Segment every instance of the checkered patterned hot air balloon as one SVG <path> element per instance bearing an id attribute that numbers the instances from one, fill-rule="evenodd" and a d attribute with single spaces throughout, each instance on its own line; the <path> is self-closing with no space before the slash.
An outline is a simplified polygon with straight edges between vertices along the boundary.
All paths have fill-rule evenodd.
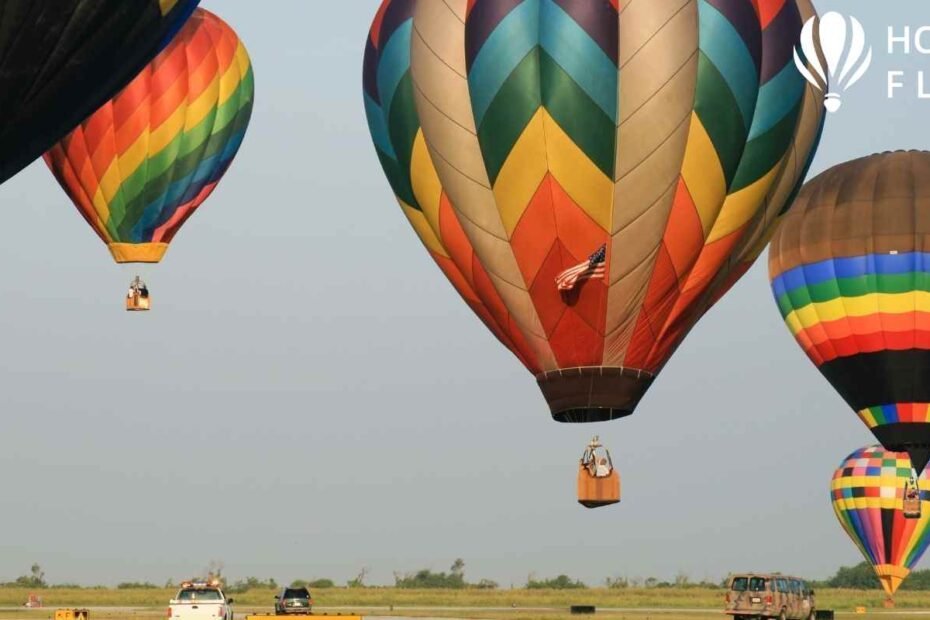
<path id="1" fill-rule="evenodd" d="M 100 108 L 46 154 L 46 162 L 83 217 L 107 245 L 117 263 L 159 262 L 179 229 L 216 187 L 240 148 L 251 114 L 254 96 L 253 73 L 248 53 L 234 31 L 214 14 L 199 8 L 168 46 L 122 91 Z"/>
<path id="2" fill-rule="evenodd" d="M 690 328 L 752 263 L 805 175 L 823 119 L 822 93 L 808 85 L 794 65 L 792 49 L 813 9 L 809 0 L 458 0 L 393 0 L 382 3 L 369 36 L 364 81 L 369 123 L 378 156 L 407 217 L 447 276 L 489 327 L 536 376 L 556 420 L 575 422 L 606 420 L 629 415 Z M 574 267 L 586 276 L 571 286 L 559 287 Z M 591 260 L 604 247 L 604 261 Z"/>
<path id="3" fill-rule="evenodd" d="M 924 470 L 930 455 L 930 235 L 930 152 L 898 152 L 880 154 L 841 164 L 821 174 L 806 185 L 773 238 L 769 256 L 769 268 L 775 297 L 785 322 L 805 352 L 887 450 L 907 451 L 918 473 Z"/>
<path id="4" fill-rule="evenodd" d="M 831 498 L 834 511 L 843 528 L 873 567 L 888 596 L 892 596 L 922 556 L 930 542 L 928 531 L 930 524 L 930 482 L 923 474 L 918 482 L 922 516 L 918 519 L 906 519 L 901 509 L 903 497 L 912 475 L 912 466 L 907 454 L 887 451 L 878 445 L 857 450 L 848 456 L 834 473 L 831 485 Z"/>

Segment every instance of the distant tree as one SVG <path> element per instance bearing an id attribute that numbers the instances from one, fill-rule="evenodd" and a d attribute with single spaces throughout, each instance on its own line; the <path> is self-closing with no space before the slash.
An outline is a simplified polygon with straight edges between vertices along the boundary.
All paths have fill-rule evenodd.
<path id="1" fill-rule="evenodd" d="M 573 580 L 566 575 L 562 574 L 554 578 L 543 580 L 536 580 L 531 575 L 528 579 L 526 586 L 527 589 L 583 589 L 588 587 L 584 583 L 578 580 Z"/>
<path id="2" fill-rule="evenodd" d="M 630 582 L 627 578 L 623 577 L 619 577 L 613 578 L 608 576 L 605 580 L 605 586 L 609 589 L 625 589 L 630 587 Z"/>
<path id="3" fill-rule="evenodd" d="M 159 587 L 149 582 L 122 582 L 117 585 L 117 589 L 156 589 Z"/>
<path id="4" fill-rule="evenodd" d="M 476 589 L 485 590 L 495 590 L 499 588 L 499 584 L 493 580 L 487 579 L 481 579 L 478 583 L 471 586 Z"/>
<path id="5" fill-rule="evenodd" d="M 165 589 L 173 589 L 176 587 L 174 581 L 173 583 L 173 579 L 169 578 L 166 582 L 164 586 Z"/>
<path id="6" fill-rule="evenodd" d="M 828 587 L 858 589 L 877 589 L 882 587 L 869 562 L 864 561 L 854 566 L 848 567 L 840 567 L 834 576 L 825 582 Z"/>
<path id="7" fill-rule="evenodd" d="M 319 578 L 308 582 L 306 585 L 310 588 L 321 589 L 333 588 L 337 586 L 332 579 L 326 578 Z"/>
<path id="8" fill-rule="evenodd" d="M 414 573 L 402 574 L 395 573 L 395 587 L 402 589 L 462 589 L 467 587 L 462 574 L 451 574 L 443 572 L 434 572 L 428 569 L 422 569 Z"/>
<path id="9" fill-rule="evenodd" d="M 29 575 L 23 575 L 18 577 L 15 581 L 4 585 L 10 587 L 40 589 L 47 588 L 48 585 L 45 579 L 45 574 L 38 563 L 35 563 L 31 566 Z"/>
<path id="10" fill-rule="evenodd" d="M 278 585 L 274 578 L 262 579 L 252 576 L 241 579 L 232 584 L 226 585 L 224 589 L 229 593 L 242 593 L 254 589 L 276 589 Z"/>
<path id="11" fill-rule="evenodd" d="M 857 589 L 863 590 L 872 589 L 880 589 L 881 585 L 871 566 L 868 562 L 864 561 L 854 566 L 840 567 L 834 576 L 822 582 L 817 582 L 812 584 L 815 588 L 822 587 Z M 901 589 L 906 590 L 919 591 L 930 590 L 930 569 L 911 571 L 907 580 L 902 584 Z"/>
<path id="12" fill-rule="evenodd" d="M 450 567 L 450 572 L 434 572 L 429 569 L 422 569 L 413 573 L 395 573 L 395 587 L 406 589 L 460 589 L 471 587 L 465 580 L 465 563 L 463 559 L 457 558 Z M 484 580 L 482 588 L 490 589 L 491 584 L 498 585 L 488 580 Z"/>
<path id="13" fill-rule="evenodd" d="M 366 587 L 364 581 L 368 574 L 369 570 L 367 567 L 362 567 L 359 572 L 355 578 L 347 582 L 347 587 L 352 588 L 362 588 Z"/>
<path id="14" fill-rule="evenodd" d="M 675 587 L 687 587 L 690 582 L 690 578 L 687 574 L 683 572 L 679 572 L 676 576 L 674 581 Z"/>
<path id="15" fill-rule="evenodd" d="M 223 561 L 217 560 L 211 560 L 205 570 L 206 576 L 206 580 L 209 581 L 215 580 L 219 581 L 221 585 L 225 587 L 226 583 L 225 577 L 223 576 L 223 572 L 225 565 Z"/>
<path id="16" fill-rule="evenodd" d="M 930 590 L 930 569 L 922 569 L 920 570 L 912 571 L 909 576 L 904 582 L 901 587 L 902 590 L 908 590 L 923 591 Z"/>
<path id="17" fill-rule="evenodd" d="M 643 584 L 645 588 L 653 588 L 658 586 L 659 580 L 654 577 L 649 577 L 644 580 Z"/>

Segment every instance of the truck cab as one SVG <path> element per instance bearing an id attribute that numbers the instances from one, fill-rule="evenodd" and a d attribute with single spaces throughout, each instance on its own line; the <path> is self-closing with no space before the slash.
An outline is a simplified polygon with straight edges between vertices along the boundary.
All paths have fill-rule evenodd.
<path id="1" fill-rule="evenodd" d="M 218 581 L 202 582 L 183 582 L 178 592 L 169 603 L 168 618 L 172 620 L 233 620 L 232 599 L 226 599 Z"/>

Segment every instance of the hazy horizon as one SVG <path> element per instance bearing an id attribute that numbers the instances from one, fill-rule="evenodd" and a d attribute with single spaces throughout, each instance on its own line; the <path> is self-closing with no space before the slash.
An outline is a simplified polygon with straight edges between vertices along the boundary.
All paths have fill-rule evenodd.
<path id="1" fill-rule="evenodd" d="M 219 559 L 230 577 L 351 579 L 364 565 L 373 584 L 390 584 L 394 571 L 445 570 L 461 556 L 469 579 L 523 585 L 530 570 L 542 578 L 564 573 L 594 586 L 608 576 L 719 579 L 732 570 L 781 571 L 819 579 L 862 558 L 835 519 L 827 495 L 833 470 L 847 454 L 875 439 L 808 361 L 785 328 L 770 294 L 764 257 L 691 333 L 630 419 L 575 426 L 553 423 L 532 376 L 479 323 L 430 260 L 395 203 L 369 140 L 362 102 L 361 69 L 365 37 L 378 0 L 328 3 L 324 12 L 304 0 L 275 0 L 273 11 L 244 0 L 203 1 L 236 28 L 253 56 L 257 105 L 243 148 L 218 190 L 178 236 L 162 265 L 142 270 L 153 292 L 154 311 L 141 317 L 122 311 L 122 295 L 134 270 L 117 267 L 39 161 L 0 188 L 8 234 L 0 245 L 0 291 L 5 307 L 0 316 L 0 401 L 5 423 L 0 431 L 0 581 L 11 581 L 39 562 L 51 582 L 90 584 L 183 579 Z M 844 96 L 843 109 L 830 117 L 811 174 L 870 152 L 930 146 L 929 102 L 912 94 L 917 70 L 930 71 L 930 55 L 887 56 L 886 28 L 930 25 L 925 3 L 820 0 L 816 6 L 858 16 L 876 53 L 871 71 Z M 576 463 L 586 442 L 596 433 L 608 444 L 623 478 L 623 503 L 589 512 L 574 502 Z M 905 69 L 909 88 L 892 101 L 885 100 L 886 72 Z M 216 289 L 230 302 L 216 304 Z"/>

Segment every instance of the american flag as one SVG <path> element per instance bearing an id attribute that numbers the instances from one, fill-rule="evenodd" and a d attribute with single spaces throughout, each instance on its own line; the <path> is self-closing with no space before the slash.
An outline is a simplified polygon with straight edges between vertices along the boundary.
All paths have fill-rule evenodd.
<path id="1" fill-rule="evenodd" d="M 557 276 L 556 282 L 559 291 L 572 291 L 578 282 L 589 279 L 595 279 L 604 278 L 606 271 L 606 244 L 603 244 L 595 253 L 590 256 L 588 260 L 564 271 Z"/>

